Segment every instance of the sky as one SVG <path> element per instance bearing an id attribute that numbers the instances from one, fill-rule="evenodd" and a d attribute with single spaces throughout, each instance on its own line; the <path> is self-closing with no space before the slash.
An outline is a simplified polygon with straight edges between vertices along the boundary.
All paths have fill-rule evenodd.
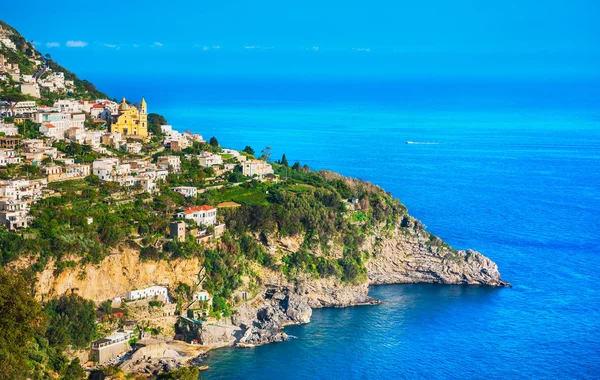
<path id="1" fill-rule="evenodd" d="M 343 76 L 416 77 L 426 76 L 547 77 L 600 77 L 600 0 L 512 0 L 492 1 L 470 0 L 421 0 L 417 1 L 387 0 L 356 1 L 352 0 L 256 1 L 226 0 L 170 1 L 87 2 L 64 0 L 54 5 L 37 0 L 31 0 L 24 14 L 21 3 L 12 1 L 2 6 L 0 18 L 19 30 L 27 39 L 35 41 L 39 50 L 46 53 L 71 70 L 83 74 L 97 72 L 99 68 L 106 74 L 134 75 L 139 74 L 171 75 L 274 76 Z"/>

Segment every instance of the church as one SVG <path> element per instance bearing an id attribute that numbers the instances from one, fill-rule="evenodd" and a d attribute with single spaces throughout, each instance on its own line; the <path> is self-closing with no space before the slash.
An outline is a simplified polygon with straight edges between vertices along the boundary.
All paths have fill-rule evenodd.
<path id="1" fill-rule="evenodd" d="M 110 132 L 120 132 L 123 136 L 132 137 L 136 136 L 143 137 L 148 137 L 147 112 L 147 105 L 143 97 L 139 109 L 134 106 L 128 105 L 124 97 L 118 109 L 118 115 L 110 127 Z"/>

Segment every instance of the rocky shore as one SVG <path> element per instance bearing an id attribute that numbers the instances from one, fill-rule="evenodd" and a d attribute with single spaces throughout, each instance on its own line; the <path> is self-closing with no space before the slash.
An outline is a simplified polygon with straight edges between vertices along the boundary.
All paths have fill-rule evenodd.
<path id="1" fill-rule="evenodd" d="M 373 234 L 364 242 L 363 249 L 371 254 L 367 264 L 367 281 L 357 284 L 345 284 L 333 279 L 316 279 L 306 275 L 299 276 L 293 281 L 288 280 L 282 274 L 266 270 L 261 271 L 262 289 L 255 298 L 238 306 L 233 316 L 226 321 L 221 321 L 217 324 L 206 323 L 196 331 L 178 330 L 189 338 L 197 339 L 201 344 L 249 347 L 268 343 L 285 341 L 289 338 L 283 329 L 287 325 L 310 323 L 313 308 L 342 307 L 379 304 L 381 302 L 368 296 L 369 285 L 408 283 L 432 283 L 502 287 L 511 285 L 502 280 L 496 264 L 480 253 L 472 250 L 458 251 L 452 249 L 441 241 L 414 224 L 417 228 L 397 228 Z M 273 240 L 274 246 L 281 243 Z"/>

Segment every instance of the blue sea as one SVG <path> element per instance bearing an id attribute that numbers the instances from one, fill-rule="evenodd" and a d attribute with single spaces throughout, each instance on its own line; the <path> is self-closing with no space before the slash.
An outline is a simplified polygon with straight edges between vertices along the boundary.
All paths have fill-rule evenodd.
<path id="1" fill-rule="evenodd" d="M 124 95 L 133 100 L 145 96 L 150 111 L 162 113 L 175 128 L 202 134 L 207 139 L 214 135 L 223 146 L 240 149 L 249 144 L 257 151 L 271 145 L 275 160 L 285 152 L 289 162 L 298 161 L 315 169 L 325 168 L 379 184 L 406 204 L 410 213 L 424 222 L 429 230 L 459 249 L 476 248 L 498 264 L 503 279 L 512 283 L 513 288 L 495 289 L 480 287 L 424 285 L 393 285 L 372 287 L 369 294 L 384 301 L 378 306 L 315 310 L 310 324 L 285 329 L 295 340 L 249 349 L 223 349 L 212 352 L 203 379 L 274 379 L 341 378 L 352 379 L 425 378 L 431 379 L 600 378 L 600 203 L 600 83 L 589 81 L 535 81 L 435 79 L 417 81 L 389 80 L 259 79 L 171 78 L 90 78 L 118 99 Z M 405 144 L 407 140 L 437 144 Z"/>

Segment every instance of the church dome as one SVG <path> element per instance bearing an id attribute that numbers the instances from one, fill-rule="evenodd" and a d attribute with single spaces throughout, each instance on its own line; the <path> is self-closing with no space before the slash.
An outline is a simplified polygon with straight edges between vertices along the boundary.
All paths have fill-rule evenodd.
<path id="1" fill-rule="evenodd" d="M 124 111 L 129 109 L 129 105 L 126 102 L 125 98 L 124 97 L 119 107 L 119 111 Z"/>

